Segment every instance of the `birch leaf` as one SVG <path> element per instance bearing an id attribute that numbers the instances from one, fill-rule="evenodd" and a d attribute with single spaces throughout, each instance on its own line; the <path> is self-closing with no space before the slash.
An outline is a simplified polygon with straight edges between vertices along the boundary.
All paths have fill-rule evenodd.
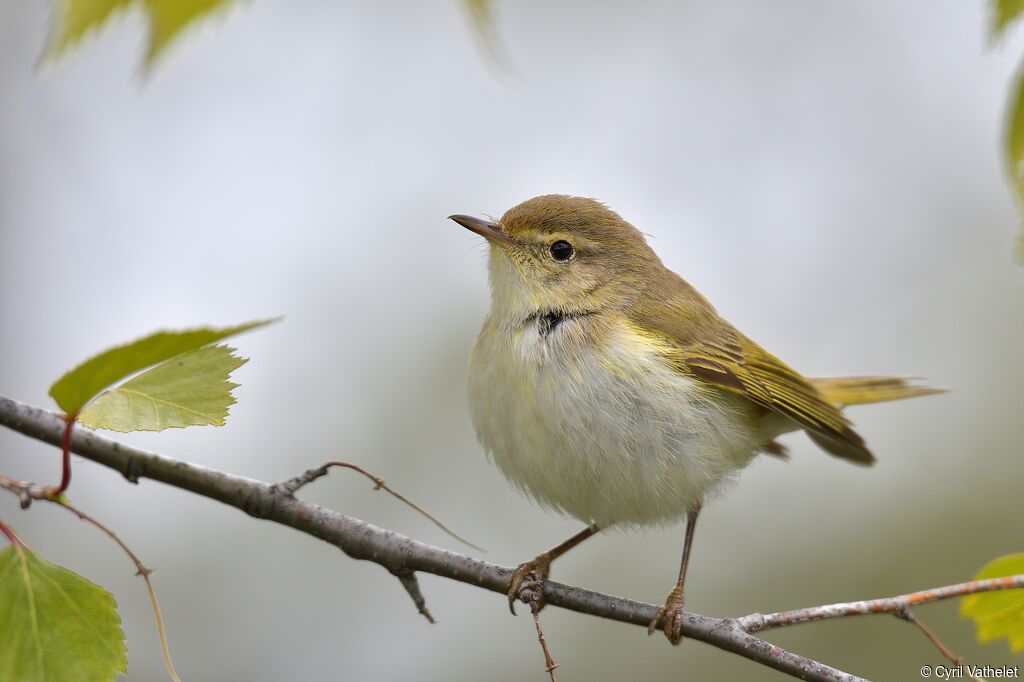
<path id="1" fill-rule="evenodd" d="M 24 682 L 90 682 L 115 679 L 118 673 L 127 673 L 126 648 L 114 597 L 104 589 L 71 571 L 44 560 L 26 547 L 12 545 L 0 550 L 0 640 L 3 654 L 0 658 L 0 679 Z"/>
<path id="2" fill-rule="evenodd" d="M 1018 652 L 1024 651 L 1024 589 L 1011 589 L 970 595 L 963 597 L 960 610 L 961 617 L 972 619 L 976 625 L 978 642 L 984 643 L 1003 638 L 1008 641 L 1011 651 Z M 974 576 L 974 580 L 983 580 L 1020 574 L 1024 574 L 1024 552 L 1000 557 L 988 563 Z"/>
<path id="3" fill-rule="evenodd" d="M 269 324 L 276 319 L 255 321 L 226 328 L 201 328 L 179 331 L 160 331 L 131 343 L 110 349 L 87 360 L 65 374 L 51 386 L 49 394 L 68 415 L 78 411 L 102 390 L 145 368 L 186 352 L 207 345 L 236 334 Z"/>
<path id="4" fill-rule="evenodd" d="M 236 402 L 231 392 L 237 385 L 229 380 L 230 373 L 248 361 L 235 355 L 232 347 L 222 345 L 202 347 L 174 357 L 100 395 L 82 410 L 78 417 L 78 421 L 94 429 L 107 429 L 123 432 L 141 430 L 154 431 L 198 425 L 223 425 L 229 406 Z"/>

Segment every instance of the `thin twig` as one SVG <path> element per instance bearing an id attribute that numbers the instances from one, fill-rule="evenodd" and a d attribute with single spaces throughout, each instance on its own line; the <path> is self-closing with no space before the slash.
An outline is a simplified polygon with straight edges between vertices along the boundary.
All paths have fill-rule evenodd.
<path id="1" fill-rule="evenodd" d="M 908 609 L 904 611 L 895 613 L 897 617 L 916 626 L 940 652 L 944 656 L 955 666 L 963 668 L 963 657 L 956 656 L 933 632 Z M 969 667 L 966 671 L 969 677 L 976 682 L 985 682 L 982 679 L 972 674 Z"/>
<path id="2" fill-rule="evenodd" d="M 36 499 L 56 504 L 77 516 L 81 520 L 88 523 L 103 532 L 116 543 L 135 565 L 137 575 L 144 579 L 155 619 L 158 636 L 165 665 L 172 682 L 181 682 L 174 668 L 170 653 L 162 615 L 150 576 L 153 570 L 146 567 L 139 558 L 114 531 L 97 520 L 71 504 L 63 494 L 55 494 L 55 489 L 42 487 L 33 483 L 17 481 L 0 475 L 0 488 L 6 489 L 16 494 L 21 501 L 22 508 L 28 508 L 30 501 Z M 0 532 L 4 525 L 0 524 Z"/>
<path id="3" fill-rule="evenodd" d="M 404 587 L 416 606 L 419 613 L 425 617 L 430 624 L 435 624 L 436 622 L 426 605 L 425 599 L 423 595 L 414 571 L 406 569 L 401 569 L 392 572 Z"/>
<path id="4" fill-rule="evenodd" d="M 434 516 L 418 505 L 388 486 L 382 478 L 353 463 L 337 460 L 332 460 L 319 467 L 308 470 L 301 475 L 276 485 L 278 489 L 292 495 L 302 487 L 321 477 L 326 475 L 331 467 L 346 468 L 357 472 L 366 477 L 374 483 L 374 490 L 384 490 L 428 519 L 450 536 L 465 545 L 478 551 L 487 552 L 483 548 L 469 541 L 450 529 Z"/>
<path id="5" fill-rule="evenodd" d="M 755 613 L 736 619 L 742 629 L 750 633 L 778 627 L 832 618 L 883 613 L 900 613 L 918 605 L 973 594 L 1000 590 L 1024 588 L 1024 574 L 998 578 L 960 583 L 884 598 L 847 602 L 803 608 L 768 614 Z"/>
<path id="6" fill-rule="evenodd" d="M 545 660 L 545 671 L 549 674 L 550 682 L 556 682 L 556 677 L 554 671 L 558 666 L 558 663 L 554 661 L 550 654 L 540 622 L 540 610 L 535 601 L 531 606 L 531 610 L 538 638 Z"/>
<path id="7" fill-rule="evenodd" d="M 153 570 L 146 567 L 129 547 L 109 528 L 95 519 L 69 503 L 62 495 L 59 499 L 53 501 L 77 516 L 77 517 L 95 527 L 110 537 L 126 554 L 135 565 L 138 576 L 142 577 L 145 582 L 155 619 L 158 636 L 165 666 L 170 677 L 174 682 L 181 682 L 174 668 L 170 653 L 162 614 L 150 576 Z"/>
<path id="8" fill-rule="evenodd" d="M 953 664 L 957 666 L 963 664 L 963 658 L 957 656 L 941 642 L 933 632 L 909 610 L 893 614 L 900 619 L 915 625 L 939 650 L 941 654 L 945 657 Z"/>
<path id="9" fill-rule="evenodd" d="M 16 495 L 19 499 L 19 504 L 22 509 L 28 509 L 34 500 L 38 499 L 43 500 L 51 500 L 51 496 L 52 488 L 43 486 L 30 482 L 16 480 L 0 475 L 0 487 L 9 491 Z"/>

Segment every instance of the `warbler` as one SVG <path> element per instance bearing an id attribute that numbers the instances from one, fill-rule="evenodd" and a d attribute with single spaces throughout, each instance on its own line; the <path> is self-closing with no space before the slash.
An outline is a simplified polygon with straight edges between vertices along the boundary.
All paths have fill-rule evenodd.
<path id="1" fill-rule="evenodd" d="M 564 543 L 520 565 L 512 575 L 507 594 L 513 612 L 516 598 L 532 599 L 536 608 L 543 607 L 541 583 L 549 576 L 552 561 L 602 529 L 662 524 L 687 519 L 679 577 L 649 627 L 649 634 L 660 627 L 674 645 L 682 639 L 684 584 L 697 518 L 705 500 L 717 492 L 760 453 L 786 457 L 786 448 L 775 439 L 790 431 L 803 430 L 823 451 L 855 464 L 870 465 L 876 459 L 840 409 L 844 406 L 905 398 L 938 392 L 895 377 L 805 378 L 730 325 L 697 290 L 663 264 L 638 230 L 596 199 L 545 194 L 511 208 L 497 221 L 456 214 L 449 218 L 486 239 L 489 245 L 490 310 L 472 350 L 468 374 L 468 396 L 473 424 L 482 447 L 511 483 L 543 506 L 575 517 L 588 526 Z"/>

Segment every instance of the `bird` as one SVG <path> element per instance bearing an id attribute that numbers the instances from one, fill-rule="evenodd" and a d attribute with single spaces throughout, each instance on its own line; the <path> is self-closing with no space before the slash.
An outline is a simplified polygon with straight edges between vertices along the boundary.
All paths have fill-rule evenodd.
<path id="1" fill-rule="evenodd" d="M 513 614 L 516 600 L 528 601 L 536 611 L 543 607 L 543 582 L 549 578 L 552 562 L 604 528 L 631 529 L 686 521 L 678 578 L 648 627 L 649 634 L 660 628 L 673 645 L 683 639 L 684 586 L 697 520 L 705 501 L 718 494 L 760 453 L 786 458 L 787 450 L 778 437 L 801 429 L 824 452 L 856 465 L 870 466 L 876 459 L 843 412 L 845 406 L 915 397 L 940 392 L 899 377 L 806 378 L 725 321 L 703 294 L 665 266 L 638 229 L 596 199 L 553 194 L 526 199 L 496 220 L 459 214 L 448 218 L 487 240 L 490 308 L 470 355 L 467 386 L 472 424 L 483 450 L 512 485 L 543 507 L 574 517 L 586 526 L 563 543 L 519 565 L 511 575 L 506 596 Z"/>

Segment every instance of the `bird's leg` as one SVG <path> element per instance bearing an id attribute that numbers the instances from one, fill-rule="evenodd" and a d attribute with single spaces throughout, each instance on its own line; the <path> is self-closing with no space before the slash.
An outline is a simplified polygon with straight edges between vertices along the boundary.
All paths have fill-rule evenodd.
<path id="1" fill-rule="evenodd" d="M 585 540 L 599 532 L 599 528 L 596 524 L 592 524 L 557 546 L 518 566 L 512 574 L 507 593 L 510 610 L 515 616 L 515 602 L 518 598 L 530 604 L 532 609 L 535 613 L 544 607 L 543 594 L 543 584 L 549 575 L 551 562 L 564 554 Z"/>
<path id="2" fill-rule="evenodd" d="M 682 623 L 684 603 L 684 584 L 692 546 L 696 521 L 700 511 L 700 505 L 687 514 L 686 529 L 679 576 L 676 584 L 669 594 L 664 604 L 657 612 L 654 618 L 649 625 L 647 633 L 651 634 L 660 626 L 671 643 L 676 646 L 682 639 Z"/>

